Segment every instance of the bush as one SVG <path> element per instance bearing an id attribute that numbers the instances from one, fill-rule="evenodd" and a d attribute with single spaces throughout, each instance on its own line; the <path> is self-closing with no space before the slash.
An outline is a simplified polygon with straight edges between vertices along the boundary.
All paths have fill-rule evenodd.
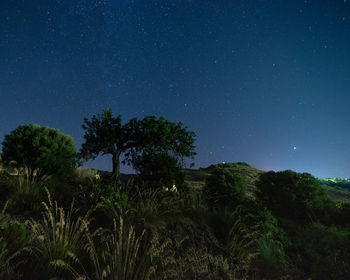
<path id="1" fill-rule="evenodd" d="M 238 214 L 241 222 L 249 233 L 255 233 L 254 238 L 256 241 L 257 250 L 259 254 L 255 261 L 255 265 L 258 270 L 265 275 L 272 277 L 283 275 L 288 267 L 286 252 L 291 243 L 287 237 L 283 229 L 279 227 L 277 219 L 273 216 L 269 210 L 261 206 L 253 199 L 247 199 L 243 205 L 239 209 Z"/>
<path id="2" fill-rule="evenodd" d="M 297 222 L 305 222 L 316 219 L 317 220 L 325 220 L 327 212 L 334 204 L 324 189 L 320 185 L 319 181 L 310 174 L 306 173 L 297 173 L 290 170 L 275 173 L 272 171 L 262 174 L 257 184 L 256 196 L 258 201 L 259 201 L 272 212 L 273 215 L 278 218 L 285 218 L 293 220 Z"/>
<path id="3" fill-rule="evenodd" d="M 89 225 L 91 220 L 89 211 L 83 216 L 76 215 L 78 209 L 74 207 L 74 202 L 73 200 L 69 211 L 65 211 L 63 208 L 58 206 L 57 201 L 52 201 L 49 191 L 46 189 L 48 198 L 48 202 L 43 202 L 44 209 L 41 220 L 31 219 L 27 222 L 30 230 L 30 243 L 28 251 L 31 253 L 31 266 L 34 268 L 36 279 L 52 279 L 49 277 L 63 276 L 67 276 L 66 267 L 70 271 L 74 271 L 77 276 L 80 262 L 80 257 L 83 253 L 87 241 L 86 237 L 89 231 Z"/>
<path id="4" fill-rule="evenodd" d="M 20 256 L 27 242 L 28 233 L 28 229 L 20 222 L 16 220 L 8 214 L 5 213 L 7 204 L 5 205 L 0 213 L 0 279 L 22 279 L 18 268 L 26 262 L 26 260 Z"/>
<path id="5" fill-rule="evenodd" d="M 350 232 L 345 230 L 340 229 L 334 226 L 328 227 L 318 223 L 311 223 L 305 230 L 300 232 L 295 242 L 295 251 L 299 252 L 295 259 L 298 260 L 297 265 L 307 274 L 321 280 L 336 279 L 350 279 Z"/>
<path id="6" fill-rule="evenodd" d="M 348 201 L 344 202 L 337 202 L 336 205 L 334 213 L 334 217 L 333 219 L 335 224 L 341 226 L 345 226 L 349 228 L 350 228 L 350 202 Z"/>
<path id="7" fill-rule="evenodd" d="M 210 209 L 221 207 L 225 208 L 226 207 L 232 210 L 241 202 L 243 201 L 246 196 L 246 183 L 243 177 L 239 174 L 235 174 L 228 170 L 223 168 L 216 168 L 208 178 L 207 177 L 206 183 L 203 189 L 203 197 L 207 204 Z"/>
<path id="8" fill-rule="evenodd" d="M 27 176 L 32 180 L 39 180 L 48 175 L 52 175 L 53 174 L 63 178 L 69 174 L 78 163 L 76 150 L 73 138 L 67 135 L 60 133 L 59 130 L 44 127 L 34 124 L 20 126 L 9 134 L 5 135 L 5 139 L 2 143 L 3 148 L 2 155 L 2 159 L 6 167 L 27 168 L 28 174 Z"/>

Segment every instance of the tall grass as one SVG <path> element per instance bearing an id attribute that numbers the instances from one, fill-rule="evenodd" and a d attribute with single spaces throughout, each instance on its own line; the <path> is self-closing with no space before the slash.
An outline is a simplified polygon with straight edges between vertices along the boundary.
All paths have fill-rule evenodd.
<path id="1" fill-rule="evenodd" d="M 172 221 L 176 221 L 181 215 L 184 203 L 179 195 L 172 192 L 161 189 L 144 188 L 143 184 L 140 186 L 131 179 L 126 184 L 123 188 L 124 192 L 116 196 L 108 198 L 103 198 L 99 206 L 108 211 L 108 215 L 113 219 L 122 216 L 136 226 L 142 228 L 151 228 L 156 229 L 165 228 L 167 224 Z"/>
<path id="2" fill-rule="evenodd" d="M 7 201 L 4 206 L 2 211 L 0 213 L 0 279 L 12 279 L 16 274 L 16 267 L 17 267 L 24 262 L 19 260 L 16 264 L 15 259 L 18 255 L 19 256 L 23 248 L 17 249 L 10 245 L 6 236 L 8 232 L 12 225 L 19 223 L 17 220 L 13 220 L 9 215 L 5 213 L 8 201 Z"/>
<path id="3" fill-rule="evenodd" d="M 86 240 L 85 237 L 88 232 L 91 219 L 89 218 L 90 212 L 87 212 L 85 216 L 74 218 L 73 214 L 78 210 L 74 208 L 74 200 L 72 201 L 70 210 L 66 213 L 62 207 L 58 207 L 57 201 L 53 202 L 49 192 L 46 188 L 49 203 L 41 202 L 45 209 L 42 213 L 42 221 L 37 221 L 31 218 L 28 224 L 32 234 L 31 246 L 27 249 L 35 255 L 38 261 L 38 265 L 37 270 L 43 272 L 53 277 L 61 275 L 63 268 L 67 268 L 76 275 L 80 274 L 73 268 L 80 262 L 78 256 L 83 251 Z"/>
<path id="4" fill-rule="evenodd" d="M 120 221 L 114 220 L 113 227 L 113 233 L 106 237 L 105 246 L 102 251 L 98 251 L 92 238 L 88 234 L 88 242 L 86 248 L 94 268 L 94 278 L 86 277 L 88 279 L 93 279 L 102 280 L 106 279 L 111 280 L 145 280 L 150 279 L 151 275 L 155 272 L 155 268 L 152 265 L 150 258 L 149 250 L 141 251 L 141 243 L 145 233 L 144 229 L 138 237 L 133 226 L 129 226 L 125 224 L 123 219 L 120 215 L 119 220 Z"/>
<path id="5" fill-rule="evenodd" d="M 207 211 L 200 197 L 174 193 L 160 189 L 145 189 L 130 180 L 121 195 L 113 197 L 107 190 L 108 198 L 101 193 L 101 199 L 96 200 L 97 204 L 84 215 L 80 215 L 79 209 L 74 207 L 74 198 L 69 208 L 59 207 L 57 201 L 53 201 L 49 191 L 46 187 L 47 200 L 41 204 L 43 208 L 41 219 L 32 217 L 27 223 L 30 233 L 29 244 L 25 249 L 30 255 L 29 267 L 37 279 L 49 279 L 53 278 L 87 280 L 144 280 L 153 279 L 157 280 L 194 279 L 244 279 L 254 258 L 257 254 L 253 237 L 255 233 L 246 231 L 241 224 L 237 212 L 227 219 L 235 221 L 229 232 L 225 250 L 219 250 L 224 254 L 214 256 L 211 240 L 208 235 L 193 217 L 201 217 L 201 223 L 205 224 Z M 11 262 L 13 253 L 9 248 L 7 240 L 0 236 L 0 271 L 4 270 L 8 271 L 4 279 L 10 279 L 7 275 L 16 268 Z M 92 223 L 92 211 L 103 206 L 109 216 L 108 222 L 96 219 L 96 224 Z M 36 189 L 24 180 L 19 190 L 31 193 Z M 89 193 L 90 188 L 85 188 L 85 192 L 78 195 L 86 200 L 92 194 L 96 194 L 100 192 Z M 100 227 L 102 223 L 106 229 L 98 228 L 93 232 L 92 227 Z M 104 184 L 95 184 L 99 188 L 103 188 Z"/>
<path id="6" fill-rule="evenodd" d="M 82 169 L 79 167 L 77 168 L 75 168 L 70 175 L 71 178 L 74 178 L 75 183 L 84 185 L 88 183 L 92 183 L 94 178 L 96 178 L 96 176 L 98 173 L 98 171 L 97 170 L 87 169 Z"/>
<path id="7" fill-rule="evenodd" d="M 241 223 L 239 215 L 239 206 L 234 212 L 233 212 L 231 216 L 234 222 L 229 232 L 228 240 L 226 245 L 229 262 L 231 263 L 232 268 L 231 268 L 234 273 L 234 277 L 238 277 L 246 279 L 251 265 L 253 261 L 259 254 L 258 250 L 256 248 L 256 241 L 255 237 L 258 233 L 258 231 L 251 231 L 246 229 Z"/>
<path id="8" fill-rule="evenodd" d="M 43 202 L 44 209 L 42 221 L 29 220 L 28 225 L 31 231 L 32 238 L 30 244 L 26 250 L 35 256 L 35 262 L 40 264 L 34 268 L 36 274 L 42 277 L 69 277 L 74 279 L 121 280 L 148 280 L 155 273 L 157 265 L 153 265 L 153 261 L 158 260 L 165 245 L 152 239 L 149 243 L 144 240 L 146 230 L 138 234 L 133 226 L 125 223 L 122 215 L 114 219 L 111 234 L 106 234 L 107 230 L 97 229 L 94 233 L 90 232 L 91 213 L 87 213 L 84 217 L 74 217 L 76 210 L 73 199 L 70 210 L 66 213 L 63 208 L 58 206 L 56 201 L 52 201 L 50 192 L 46 189 L 49 202 Z"/>

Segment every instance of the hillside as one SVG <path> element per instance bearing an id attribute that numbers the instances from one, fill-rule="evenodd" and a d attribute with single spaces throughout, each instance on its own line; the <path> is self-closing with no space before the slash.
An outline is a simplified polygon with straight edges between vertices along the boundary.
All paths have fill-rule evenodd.
<path id="1" fill-rule="evenodd" d="M 267 171 L 260 170 L 250 166 L 246 163 L 242 162 L 235 163 L 223 163 L 215 165 L 212 165 L 206 168 L 192 169 L 183 169 L 183 173 L 185 174 L 185 182 L 190 186 L 199 189 L 203 187 L 205 183 L 206 177 L 209 176 L 216 166 L 222 167 L 226 168 L 235 173 L 241 174 L 247 182 L 247 188 L 249 193 L 252 193 L 255 188 L 255 183 L 258 179 L 260 175 Z"/>
<path id="2" fill-rule="evenodd" d="M 320 184 L 324 187 L 325 187 L 329 195 L 333 198 L 338 201 L 350 201 L 350 182 L 346 179 L 337 178 L 331 179 L 333 178 L 329 178 L 325 179 L 320 179 Z"/>
<path id="3" fill-rule="evenodd" d="M 190 186 L 198 190 L 202 188 L 205 183 L 206 177 L 210 175 L 213 169 L 217 166 L 223 167 L 228 169 L 234 172 L 242 175 L 245 179 L 247 183 L 247 187 L 248 193 L 252 194 L 255 189 L 255 184 L 261 174 L 268 172 L 263 170 L 257 169 L 243 162 L 239 162 L 235 163 L 225 163 L 214 165 L 209 166 L 208 168 L 190 169 L 183 169 L 183 173 L 185 174 L 185 182 Z M 325 188 L 330 196 L 337 201 L 350 201 L 350 182 L 337 182 L 322 180 L 320 180 L 321 185 Z"/>
<path id="4" fill-rule="evenodd" d="M 210 166 L 206 168 L 193 169 L 185 168 L 182 171 L 185 177 L 185 182 L 189 187 L 193 188 L 198 191 L 202 189 L 205 184 L 206 179 L 217 166 L 220 167 L 226 168 L 230 170 L 243 176 L 247 183 L 248 194 L 252 194 L 255 188 L 255 184 L 261 174 L 265 173 L 266 171 L 255 168 L 244 162 L 239 162 L 235 163 L 222 163 Z M 343 179 L 337 178 L 335 179 L 320 179 L 320 183 L 327 191 L 330 196 L 337 201 L 350 201 L 350 181 Z M 112 172 L 104 171 L 92 168 L 87 169 L 81 169 L 94 174 L 98 173 L 110 176 Z M 125 174 L 121 173 L 121 181 L 126 181 L 131 178 L 135 176 L 134 174 Z M 11 175 L 17 175 L 17 170 L 9 170 Z M 0 160 L 0 170 L 3 170 Z"/>
<path id="5" fill-rule="evenodd" d="M 84 234 L 91 247 L 78 247 L 74 253 L 81 258 L 86 276 L 94 273 L 95 252 L 98 245 L 107 257 L 116 252 L 115 248 L 121 244 L 130 244 L 130 239 L 122 239 L 135 233 L 144 232 L 136 239 L 143 247 L 142 255 L 134 254 L 135 263 L 145 256 L 153 256 L 155 252 L 161 252 L 162 256 L 170 256 L 166 271 L 175 275 L 171 278 L 163 278 L 163 271 L 150 261 L 154 273 L 151 279 L 246 279 L 246 273 L 257 279 L 311 279 L 303 277 L 311 274 L 308 266 L 316 258 L 321 259 L 329 255 L 328 259 L 314 267 L 311 272 L 315 279 L 348 279 L 349 271 L 343 268 L 349 265 L 348 261 L 337 263 L 337 259 L 349 260 L 350 252 L 348 245 L 350 233 L 345 227 L 349 225 L 348 212 L 337 210 L 350 205 L 331 202 L 332 208 L 324 208 L 317 218 L 323 223 L 304 224 L 312 210 L 303 214 L 302 223 L 298 223 L 300 216 L 294 214 L 308 208 L 297 207 L 309 199 L 316 199 L 306 192 L 306 200 L 302 194 L 297 203 L 290 199 L 284 199 L 284 194 L 295 194 L 293 186 L 301 193 L 308 186 L 298 183 L 289 187 L 287 182 L 293 182 L 300 174 L 291 171 L 287 180 L 270 181 L 272 190 L 277 186 L 282 190 L 277 197 L 273 191 L 266 194 L 270 201 L 248 199 L 241 200 L 238 208 L 235 200 L 217 204 L 219 208 L 210 208 L 210 201 L 200 194 L 208 176 L 212 174 L 216 167 L 224 168 L 244 177 L 247 183 L 248 194 L 252 196 L 260 176 L 268 171 L 256 169 L 243 162 L 212 165 L 206 168 L 192 169 L 181 169 L 189 189 L 175 193 L 161 189 L 143 190 L 138 188 L 138 182 L 128 182 L 121 195 L 116 195 L 111 178 L 111 172 L 91 168 L 85 169 L 77 168 L 63 181 L 52 180 L 51 196 L 65 209 L 74 209 L 69 204 L 73 199 L 79 207 L 74 210 L 80 220 L 90 209 L 96 209 L 90 213 L 93 222 L 84 219 L 84 225 L 89 225 Z M 0 205 L 6 205 L 6 214 L 0 212 L 0 244 L 11 244 L 9 251 L 28 243 L 32 246 L 42 239 L 41 236 L 51 236 L 52 232 L 63 232 L 60 227 L 70 223 L 70 215 L 61 224 L 61 218 L 52 214 L 60 212 L 53 208 L 53 204 L 42 212 L 42 204 L 46 198 L 41 185 L 26 185 L 26 181 L 19 179 L 17 170 L 8 170 L 11 176 L 0 172 L 0 185 L 3 189 L 0 198 Z M 18 265 L 20 273 L 33 272 L 27 279 L 37 279 L 35 273 L 49 274 L 46 268 L 51 260 L 45 256 L 33 256 L 33 261 Z M 339 201 L 350 201 L 350 193 L 330 186 L 335 182 L 323 186 L 333 198 Z M 8 227 L 5 235 L 1 236 L 6 219 L 18 220 L 15 229 Z M 102 228 L 101 239 L 94 239 L 90 233 Z M 44 213 L 48 217 L 56 217 L 49 223 L 44 224 L 40 218 Z M 121 174 L 121 178 L 124 183 L 136 174 Z M 33 221 L 27 239 L 26 222 L 29 218 Z M 45 255 L 51 243 L 39 243 Z M 107 240 L 112 240 L 116 235 L 120 243 L 109 243 L 103 247 Z M 76 240 L 73 232 L 67 232 L 67 240 Z M 38 261 L 46 263 L 42 269 L 35 266 Z M 277 201 L 278 209 L 266 210 Z M 308 175 L 318 189 L 317 180 Z M 185 269 L 189 271 L 188 277 L 182 277 Z M 110 233 L 112 222 L 115 226 L 113 235 Z M 300 262 L 287 262 L 296 258 L 300 258 Z M 5 238 L 10 243 L 1 243 L 1 238 Z M 17 224 L 22 225 L 21 231 L 17 231 Z M 43 234 L 33 231 L 39 227 Z M 328 277 L 322 278 L 317 277 L 326 273 Z M 130 230 L 129 235 L 124 234 L 124 230 Z M 44 279 L 54 279 L 51 274 Z M 59 273 L 70 273 L 62 269 Z M 63 279 L 76 279 L 71 276 Z M 280 204 L 279 196 L 284 200 Z M 164 237 L 160 242 L 158 236 Z M 243 277 L 234 278 L 236 274 Z"/>

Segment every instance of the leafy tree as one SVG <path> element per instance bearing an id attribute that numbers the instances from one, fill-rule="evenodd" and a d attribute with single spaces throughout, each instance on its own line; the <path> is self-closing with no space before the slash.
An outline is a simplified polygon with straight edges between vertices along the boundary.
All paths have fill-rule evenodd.
<path id="1" fill-rule="evenodd" d="M 141 174 L 141 178 L 147 182 L 151 183 L 155 187 L 161 187 L 163 186 L 170 187 L 174 184 L 177 186 L 181 186 L 183 183 L 183 178 L 179 164 L 176 158 L 173 157 L 166 153 L 152 154 L 153 153 L 144 154 L 140 157 L 139 157 L 133 161 L 133 166 L 136 171 Z"/>
<path id="2" fill-rule="evenodd" d="M 60 132 L 58 130 L 46 127 L 41 127 L 36 124 L 30 124 L 28 125 L 22 125 L 7 135 L 2 143 L 2 158 L 3 162 L 6 167 L 27 168 L 29 172 L 28 176 L 31 181 L 39 180 L 48 175 L 56 175 L 59 177 L 66 177 L 78 163 L 76 150 L 73 138 Z M 36 177 L 33 176 L 36 171 Z"/>
<path id="3" fill-rule="evenodd" d="M 123 125 L 121 122 L 121 115 L 113 117 L 111 108 L 103 111 L 102 115 L 93 116 L 91 122 L 84 118 L 86 125 L 81 125 L 86 131 L 84 136 L 85 141 L 80 152 L 80 157 L 85 160 L 96 158 L 101 152 L 102 155 L 111 154 L 113 166 L 112 175 L 114 177 L 116 184 L 119 184 L 120 166 L 120 158 L 123 153 L 124 157 L 121 163 L 131 165 L 139 171 L 145 171 L 154 158 L 148 156 L 155 154 L 166 154 L 176 159 L 180 165 L 184 163 L 184 157 L 194 157 L 195 154 L 193 145 L 195 133 L 187 131 L 187 127 L 183 127 L 181 123 L 176 124 L 161 118 L 157 119 L 153 116 L 147 116 L 142 120 L 132 119 Z"/>
<path id="4" fill-rule="evenodd" d="M 270 210 L 275 217 L 280 217 L 290 219 L 299 222 L 316 219 L 321 217 L 326 214 L 326 209 L 333 203 L 324 189 L 320 185 L 319 181 L 310 174 L 308 173 L 297 173 L 290 170 L 282 171 L 276 173 L 272 171 L 262 174 L 257 183 L 256 197 L 262 204 Z"/>
<path id="5" fill-rule="evenodd" d="M 245 198 L 246 194 L 246 183 L 243 177 L 239 174 L 234 173 L 224 168 L 216 168 L 208 178 L 207 177 L 206 183 L 203 189 L 203 196 L 207 203 L 210 209 L 221 207 L 226 207 L 230 209 L 233 209 Z"/>

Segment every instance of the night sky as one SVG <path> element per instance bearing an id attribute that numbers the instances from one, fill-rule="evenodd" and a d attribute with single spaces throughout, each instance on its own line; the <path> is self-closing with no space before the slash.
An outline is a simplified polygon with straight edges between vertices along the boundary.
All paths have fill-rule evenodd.
<path id="1" fill-rule="evenodd" d="M 109 105 L 115 117 L 121 113 L 123 123 L 134 117 L 141 118 L 147 115 L 162 116 L 173 122 L 182 122 L 197 134 L 195 168 L 204 167 L 221 162 L 245 161 L 256 168 L 275 171 L 290 169 L 299 172 L 308 172 L 319 178 L 332 177 L 350 177 L 350 1 L 342 0 L 275 0 L 209 1 L 191 0 L 128 1 L 110 0 L 101 1 L 55 0 L 30 1 L 2 0 L 0 4 L 0 141 L 20 125 L 33 123 L 58 129 L 74 138 L 78 151 L 84 141 L 83 118 L 99 114 Z M 101 156 L 82 167 L 112 171 L 111 156 Z M 130 168 L 123 167 L 121 172 L 131 172 Z"/>

